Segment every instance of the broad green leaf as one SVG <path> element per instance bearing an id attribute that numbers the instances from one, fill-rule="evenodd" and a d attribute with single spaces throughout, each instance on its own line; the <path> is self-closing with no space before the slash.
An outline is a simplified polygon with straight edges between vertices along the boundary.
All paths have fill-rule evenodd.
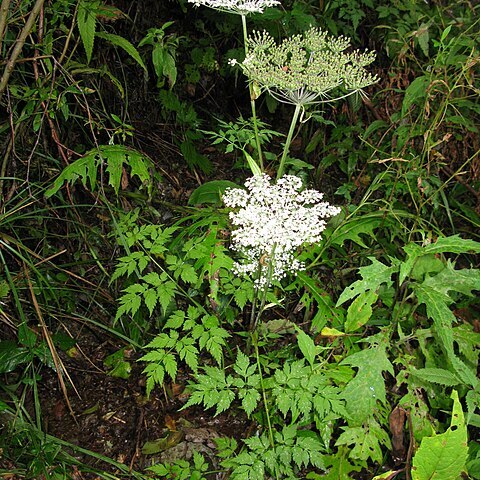
<path id="1" fill-rule="evenodd" d="M 98 8 L 100 4 L 100 0 L 81 0 L 78 7 L 77 24 L 85 51 L 87 58 L 87 64 L 90 63 L 92 55 L 96 28 L 96 17 Z"/>
<path id="2" fill-rule="evenodd" d="M 24 347 L 19 347 L 14 341 L 6 340 L 0 342 L 0 374 L 7 373 L 14 371 L 19 365 L 26 363 L 32 360 L 34 355 L 29 349 Z"/>
<path id="3" fill-rule="evenodd" d="M 445 433 L 424 438 L 413 459 L 412 466 L 412 480 L 459 480 L 466 469 L 466 463 L 468 455 L 467 435 L 467 431 L 461 404 L 459 400 L 457 391 L 453 389 L 451 397 L 453 400 L 453 405 L 451 425 Z"/>
<path id="4" fill-rule="evenodd" d="M 324 327 L 321 332 L 321 335 L 324 337 L 338 337 L 343 336 L 346 334 L 334 328 L 326 327 Z"/>
<path id="5" fill-rule="evenodd" d="M 351 285 L 345 288 L 338 300 L 336 306 L 339 306 L 358 295 L 369 290 L 376 292 L 379 287 L 384 283 L 388 286 L 392 285 L 391 275 L 399 269 L 395 266 L 388 266 L 380 262 L 373 257 L 368 257 L 372 263 L 371 265 L 359 268 L 359 272 L 362 276 L 362 280 L 357 280 Z"/>
<path id="6" fill-rule="evenodd" d="M 252 172 L 254 176 L 263 174 L 260 168 L 254 159 L 247 153 L 249 152 L 243 151 L 250 169 Z"/>
<path id="7" fill-rule="evenodd" d="M 463 294 L 467 296 L 473 296 L 472 290 L 480 290 L 480 269 L 463 269 L 455 270 L 453 265 L 451 262 L 447 262 L 445 270 L 444 269 L 436 275 L 428 278 L 422 283 L 422 286 L 427 287 L 447 296 L 449 291 L 455 291 Z M 448 302 L 452 303 L 453 299 Z"/>
<path id="8" fill-rule="evenodd" d="M 425 304 L 428 317 L 432 319 L 435 327 L 435 333 L 460 379 L 465 383 L 472 386 L 476 386 L 478 381 L 476 374 L 456 356 L 454 350 L 452 325 L 457 320 L 448 305 L 453 300 L 445 293 L 436 289 L 449 290 L 448 286 L 438 285 L 432 285 L 431 277 L 421 284 L 415 287 L 415 291 L 419 302 Z"/>
<path id="9" fill-rule="evenodd" d="M 121 349 L 106 357 L 103 362 L 105 366 L 110 369 L 107 373 L 111 376 L 117 378 L 128 379 L 130 375 L 131 371 L 131 364 L 124 359 L 124 354 L 127 347 Z"/>
<path id="10" fill-rule="evenodd" d="M 313 339 L 308 335 L 304 331 L 297 327 L 297 339 L 298 345 L 304 357 L 313 368 L 315 362 L 316 352 L 316 347 Z"/>
<path id="11" fill-rule="evenodd" d="M 427 89 L 429 85 L 430 81 L 428 76 L 422 76 L 417 77 L 413 80 L 406 90 L 404 98 L 402 105 L 402 118 L 408 113 L 409 108 L 413 105 L 419 105 L 421 100 L 425 99 L 427 94 Z"/>
<path id="12" fill-rule="evenodd" d="M 163 75 L 167 77 L 170 90 L 175 85 L 177 77 L 177 71 L 175 57 L 168 51 L 164 53 L 163 64 Z"/>
<path id="13" fill-rule="evenodd" d="M 348 220 L 337 228 L 332 234 L 330 238 L 330 244 L 342 246 L 346 240 L 351 240 L 366 249 L 367 247 L 359 235 L 367 235 L 371 237 L 375 236 L 374 230 L 379 227 L 385 225 L 385 220 L 384 216 L 367 214 L 362 216 L 355 216 Z"/>
<path id="14" fill-rule="evenodd" d="M 28 348 L 33 348 L 37 342 L 38 335 L 24 322 L 18 328 L 18 339 L 19 343 Z"/>
<path id="15" fill-rule="evenodd" d="M 121 36 L 105 32 L 97 32 L 96 37 L 104 39 L 108 41 L 112 44 L 121 48 L 136 61 L 145 72 L 147 72 L 147 69 L 140 55 L 135 47 L 128 40 Z"/>
<path id="16" fill-rule="evenodd" d="M 429 24 L 423 23 L 422 23 L 418 29 L 416 37 L 417 35 L 418 42 L 422 50 L 423 54 L 427 57 L 429 56 Z"/>
<path id="17" fill-rule="evenodd" d="M 448 386 L 454 386 L 460 384 L 461 382 L 454 374 L 447 370 L 439 368 L 424 368 L 422 369 L 413 371 L 412 374 L 419 378 L 423 381 L 435 383 Z"/>
<path id="18" fill-rule="evenodd" d="M 414 243 L 407 244 L 404 248 L 404 250 L 407 254 L 407 258 L 401 265 L 400 270 L 399 283 L 402 284 L 403 282 L 410 273 L 417 258 L 423 256 L 423 255 L 445 253 L 466 253 L 471 251 L 476 253 L 480 252 L 480 243 L 469 239 L 463 239 L 458 235 L 454 235 L 449 237 L 439 237 L 435 243 L 432 243 L 422 247 Z"/>
<path id="19" fill-rule="evenodd" d="M 385 345 L 376 345 L 349 356 L 341 362 L 341 365 L 348 365 L 359 368 L 356 376 L 348 383 L 343 392 L 342 397 L 347 401 L 346 408 L 352 420 L 352 424 L 358 425 L 363 423 L 372 413 L 376 407 L 377 400 L 385 404 L 386 398 L 385 382 L 383 376 L 384 371 L 394 374 L 393 367 L 388 358 L 385 349 Z"/>
<path id="20" fill-rule="evenodd" d="M 311 295 L 315 300 L 317 304 L 317 312 L 312 320 L 311 325 L 312 329 L 319 331 L 333 318 L 335 318 L 340 321 L 343 319 L 343 309 L 336 309 L 330 296 L 326 291 L 321 289 L 317 283 L 317 282 L 304 272 L 298 271 L 297 275 L 299 283 L 303 284 Z"/>
<path id="21" fill-rule="evenodd" d="M 203 204 L 210 204 L 221 205 L 221 194 L 228 188 L 241 188 L 233 182 L 226 180 L 214 180 L 203 184 L 199 187 L 195 189 L 189 197 L 188 204 L 192 206 Z"/>
<path id="22" fill-rule="evenodd" d="M 362 293 L 353 301 L 348 309 L 345 325 L 345 332 L 349 333 L 357 330 L 368 322 L 372 314 L 372 304 L 377 300 L 378 296 L 374 291 L 370 290 L 369 291 Z"/>

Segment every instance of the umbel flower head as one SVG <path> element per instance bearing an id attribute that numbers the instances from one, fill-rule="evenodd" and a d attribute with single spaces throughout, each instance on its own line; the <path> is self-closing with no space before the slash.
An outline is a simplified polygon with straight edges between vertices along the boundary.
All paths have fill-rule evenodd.
<path id="1" fill-rule="evenodd" d="M 276 0 L 187 0 L 197 6 L 203 5 L 218 10 L 243 15 L 247 15 L 253 13 L 262 13 L 265 8 L 274 6 L 280 4 L 280 1 Z"/>
<path id="2" fill-rule="evenodd" d="M 280 101 L 297 105 L 303 105 L 327 101 L 332 90 L 339 89 L 343 90 L 342 96 L 358 91 L 377 82 L 378 78 L 364 68 L 375 60 L 375 52 L 346 51 L 350 48 L 350 39 L 342 36 L 333 38 L 319 28 L 311 28 L 302 34 L 291 36 L 278 45 L 268 32 L 254 32 L 247 42 L 249 53 L 240 66 L 251 82 L 268 91 Z"/>
<path id="3" fill-rule="evenodd" d="M 304 268 L 304 265 L 295 258 L 298 248 L 303 245 L 319 242 L 326 225 L 325 219 L 338 214 L 341 209 L 321 201 L 324 195 L 316 190 L 308 189 L 302 191 L 302 180 L 294 175 L 285 175 L 273 185 L 268 175 L 263 174 L 252 177 L 245 182 L 246 190 L 238 188 L 226 190 L 223 197 L 224 205 L 236 209 L 229 214 L 233 227 L 231 248 L 239 253 L 243 258 L 242 262 L 237 262 L 234 267 L 235 274 L 252 277 L 259 288 L 268 287 L 271 281 L 281 280 L 288 273 L 293 273 Z"/>

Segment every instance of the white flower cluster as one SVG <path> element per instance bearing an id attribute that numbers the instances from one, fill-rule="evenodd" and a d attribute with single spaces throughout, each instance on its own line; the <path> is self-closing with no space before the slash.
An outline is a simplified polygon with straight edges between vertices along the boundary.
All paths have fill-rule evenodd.
<path id="1" fill-rule="evenodd" d="M 265 8 L 274 6 L 280 4 L 280 1 L 276 0 L 187 0 L 197 6 L 203 5 L 218 10 L 243 15 L 247 15 L 253 13 L 262 13 Z"/>
<path id="2" fill-rule="evenodd" d="M 230 219 L 235 228 L 232 234 L 232 249 L 239 252 L 244 258 L 244 262 L 235 264 L 234 271 L 237 275 L 244 275 L 252 277 L 259 288 L 268 287 L 271 281 L 280 280 L 288 274 L 304 269 L 304 265 L 295 258 L 297 248 L 305 244 L 310 244 L 318 242 L 326 225 L 326 218 L 337 215 L 340 211 L 339 207 L 332 206 L 327 202 L 321 202 L 323 194 L 315 190 L 309 189 L 301 191 L 302 185 L 301 179 L 293 175 L 285 175 L 272 186 L 269 175 L 263 174 L 252 177 L 245 182 L 246 189 L 227 189 L 223 197 L 224 205 L 237 209 L 230 213 Z M 269 266 L 271 266 L 271 277 L 269 278 Z"/>

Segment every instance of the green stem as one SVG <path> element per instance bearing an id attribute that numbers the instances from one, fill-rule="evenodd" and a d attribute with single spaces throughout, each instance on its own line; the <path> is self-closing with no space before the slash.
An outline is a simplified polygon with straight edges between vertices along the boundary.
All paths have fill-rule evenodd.
<path id="1" fill-rule="evenodd" d="M 266 393 L 264 385 L 262 372 L 259 354 L 258 343 L 258 332 L 254 331 L 251 335 L 253 346 L 254 344 L 257 366 L 260 378 L 260 383 L 262 391 L 262 396 L 264 404 L 264 409 L 266 414 L 269 436 L 270 444 L 273 449 L 275 445 L 274 441 L 273 430 L 269 413 Z"/>
<path id="2" fill-rule="evenodd" d="M 260 169 L 263 171 L 264 170 L 263 161 L 263 156 L 261 146 L 256 113 L 256 106 L 255 102 L 256 96 L 253 86 L 250 82 L 249 85 L 249 92 L 253 123 L 255 138 L 257 152 Z M 241 15 L 244 40 L 244 44 L 245 58 L 247 58 L 248 52 L 248 37 L 246 21 L 246 15 Z"/>
<path id="3" fill-rule="evenodd" d="M 287 139 L 283 148 L 283 152 L 278 169 L 277 176 L 277 180 L 282 177 L 285 171 L 285 161 L 287 158 L 288 152 L 290 148 L 290 144 L 292 143 L 293 132 L 294 132 L 297 125 L 298 117 L 300 115 L 300 111 L 303 105 L 297 104 L 293 113 L 292 121 L 290 124 L 290 129 L 288 132 Z"/>
<path id="4" fill-rule="evenodd" d="M 266 302 L 268 290 L 270 285 L 273 273 L 273 264 L 275 256 L 275 252 L 276 244 L 274 244 L 271 252 L 268 259 L 268 266 L 266 274 L 266 283 L 263 287 L 262 294 L 259 305 L 258 312 L 256 312 L 255 308 L 258 297 L 258 287 L 255 288 L 255 300 L 252 309 L 249 328 L 251 332 L 252 331 L 256 330 L 264 310 Z M 259 263 L 258 274 L 258 281 L 261 281 L 262 271 L 262 265 L 263 264 Z"/>
<path id="5" fill-rule="evenodd" d="M 294 112 L 285 144 L 283 152 L 278 170 L 277 176 L 277 180 L 283 176 L 285 168 L 285 163 L 286 159 L 295 129 L 302 106 L 301 104 L 297 104 Z"/>

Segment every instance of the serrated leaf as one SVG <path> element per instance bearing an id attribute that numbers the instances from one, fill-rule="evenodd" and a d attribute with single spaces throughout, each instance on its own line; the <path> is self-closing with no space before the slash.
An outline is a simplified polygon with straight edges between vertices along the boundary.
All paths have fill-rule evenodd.
<path id="1" fill-rule="evenodd" d="M 347 445 L 353 445 L 349 454 L 350 458 L 366 462 L 369 458 L 376 462 L 381 462 L 383 457 L 381 448 L 381 444 L 390 446 L 388 435 L 372 417 L 363 427 L 343 427 L 344 431 L 339 437 L 335 444 L 336 446 Z"/>
<path id="2" fill-rule="evenodd" d="M 459 377 L 465 383 L 475 387 L 478 382 L 476 375 L 476 371 L 474 372 L 457 357 L 454 350 L 452 324 L 456 321 L 455 317 L 450 309 L 448 305 L 452 300 L 447 294 L 437 290 L 432 286 L 429 278 L 423 284 L 416 286 L 415 290 L 419 303 L 425 304 L 428 317 L 433 319 L 436 334 L 443 348 Z M 440 286 L 441 291 L 446 287 Z"/>
<path id="3" fill-rule="evenodd" d="M 452 417 L 451 424 L 445 433 L 424 438 L 413 459 L 412 466 L 412 480 L 443 480 L 448 479 L 454 480 L 459 479 L 466 468 L 466 463 L 468 456 L 467 431 L 461 404 L 459 400 L 457 391 L 453 389 L 451 397 L 453 401 Z"/>
<path id="4" fill-rule="evenodd" d="M 366 249 L 367 247 L 359 235 L 367 235 L 371 237 L 375 237 L 375 229 L 385 225 L 385 218 L 382 216 L 366 214 L 368 215 L 356 216 L 344 223 L 333 232 L 330 238 L 330 242 L 334 245 L 342 246 L 346 240 L 351 240 Z"/>
<path id="5" fill-rule="evenodd" d="M 170 280 L 165 282 L 157 288 L 158 299 L 162 308 L 164 314 L 166 312 L 171 302 L 175 298 L 176 283 Z"/>
<path id="6" fill-rule="evenodd" d="M 100 157 L 95 155 L 87 154 L 85 156 L 73 162 L 64 169 L 53 183 L 52 187 L 48 189 L 45 193 L 46 198 L 49 198 L 57 192 L 63 185 L 66 182 L 73 184 L 78 178 L 86 188 L 88 182 L 91 190 L 94 190 L 97 176 L 97 169 L 100 163 Z"/>
<path id="7" fill-rule="evenodd" d="M 298 345 L 304 357 L 313 368 L 313 364 L 314 366 L 316 355 L 316 347 L 313 339 L 308 335 L 304 331 L 297 327 L 297 339 Z"/>
<path id="8" fill-rule="evenodd" d="M 377 400 L 385 404 L 386 398 L 385 382 L 383 376 L 384 371 L 394 374 L 393 367 L 386 354 L 385 345 L 378 345 L 369 348 L 349 356 L 339 365 L 349 365 L 359 368 L 356 376 L 348 383 L 343 392 L 342 396 L 346 401 L 346 409 L 355 424 L 361 424 L 371 415 L 376 406 Z"/>
<path id="9" fill-rule="evenodd" d="M 193 284 L 193 285 L 197 283 L 198 277 L 193 266 L 189 264 L 185 263 L 184 263 L 181 268 L 180 272 L 180 276 L 183 281 L 187 283 Z"/>
<path id="10" fill-rule="evenodd" d="M 380 262 L 373 257 L 369 257 L 369 259 L 372 263 L 371 265 L 359 268 L 359 272 L 362 276 L 362 280 L 358 280 L 344 289 L 338 300 L 336 305 L 337 307 L 356 296 L 369 290 L 375 291 L 384 283 L 388 286 L 392 285 L 391 275 L 398 270 L 398 266 L 388 266 Z"/>
<path id="11" fill-rule="evenodd" d="M 288 413 L 292 404 L 292 399 L 290 395 L 289 395 L 287 391 L 283 391 L 276 395 L 276 405 L 277 407 L 284 416 L 285 418 Z"/>
<path id="12" fill-rule="evenodd" d="M 77 180 L 80 179 L 85 187 L 89 184 L 90 190 L 94 191 L 96 186 L 97 170 L 102 162 L 106 164 L 106 171 L 109 175 L 109 183 L 117 194 L 120 187 L 124 164 L 130 166 L 131 170 L 131 176 L 137 176 L 144 184 L 150 177 L 149 170 L 151 162 L 146 156 L 134 150 L 121 145 L 100 145 L 99 147 L 91 150 L 82 157 L 66 167 L 55 181 L 52 187 L 45 192 L 47 199 L 54 194 L 62 187 L 64 182 L 72 184 Z"/>
<path id="13" fill-rule="evenodd" d="M 81 0 L 78 5 L 77 24 L 85 51 L 87 58 L 87 64 L 90 63 L 92 55 L 95 35 L 97 10 L 100 4 L 99 0 Z"/>
<path id="14" fill-rule="evenodd" d="M 174 382 L 176 377 L 177 371 L 177 363 L 174 355 L 170 353 L 166 353 L 163 359 L 163 364 L 166 372 L 170 377 Z"/>
<path id="15" fill-rule="evenodd" d="M 250 389 L 245 391 L 244 395 L 240 396 L 242 400 L 242 406 L 248 417 L 251 415 L 256 408 L 261 397 L 259 392 L 254 389 Z"/>
<path id="16" fill-rule="evenodd" d="M 472 290 L 480 290 L 480 269 L 463 269 L 455 270 L 453 265 L 451 262 L 447 262 L 445 270 L 444 269 L 436 275 L 428 278 L 422 283 L 422 285 L 430 288 L 446 296 L 447 296 L 449 291 L 455 291 L 463 294 L 467 296 L 473 296 Z"/>
<path id="17" fill-rule="evenodd" d="M 469 239 L 463 239 L 458 235 L 454 235 L 447 237 L 439 237 L 436 242 L 424 246 L 420 246 L 414 243 L 407 244 L 404 248 L 404 250 L 407 254 L 407 259 L 402 263 L 400 268 L 399 283 L 402 284 L 403 282 L 410 273 L 418 257 L 425 255 L 435 255 L 441 253 L 466 253 L 470 251 L 476 253 L 480 252 L 480 243 Z"/>
<path id="18" fill-rule="evenodd" d="M 144 290 L 144 300 L 147 307 L 151 316 L 155 307 L 157 303 L 157 294 L 155 289 L 151 288 Z"/>
<path id="19" fill-rule="evenodd" d="M 234 298 L 236 303 L 240 309 L 243 309 L 247 303 L 248 297 L 247 291 L 241 288 L 239 288 L 234 290 Z"/>
<path id="20" fill-rule="evenodd" d="M 173 329 L 178 330 L 183 325 L 185 318 L 185 314 L 183 311 L 177 310 L 169 317 L 164 327 L 164 329 Z"/>
<path id="21" fill-rule="evenodd" d="M 188 366 L 195 372 L 197 371 L 198 367 L 198 350 L 194 346 L 190 345 L 185 345 L 179 352 L 181 359 L 185 361 Z"/>
<path id="22" fill-rule="evenodd" d="M 248 368 L 250 365 L 250 361 L 249 357 L 239 350 L 238 349 L 236 361 L 234 367 L 234 369 L 237 374 L 245 377 L 247 373 Z"/>
<path id="23" fill-rule="evenodd" d="M 370 290 L 369 291 L 362 293 L 356 298 L 354 300 L 349 307 L 347 312 L 347 316 L 345 324 L 345 332 L 349 333 L 357 330 L 368 322 L 372 314 L 372 304 L 377 300 L 378 296 L 374 291 Z"/>
<path id="24" fill-rule="evenodd" d="M 161 286 L 163 282 L 162 281 L 159 276 L 157 272 L 150 272 L 144 276 L 143 275 L 142 280 L 150 285 L 155 286 L 153 287 Z"/>
<path id="25" fill-rule="evenodd" d="M 439 368 L 425 368 L 413 371 L 412 374 L 417 377 L 426 382 L 431 382 L 443 385 L 450 386 L 454 386 L 460 384 L 461 382 L 454 374 L 447 370 Z"/>
<path id="26" fill-rule="evenodd" d="M 106 40 L 112 44 L 121 48 L 136 61 L 141 68 L 147 73 L 147 68 L 144 63 L 139 53 L 135 47 L 128 40 L 121 36 L 105 32 L 98 32 L 95 37 L 101 38 Z"/>
<path id="27" fill-rule="evenodd" d="M 340 446 L 337 453 L 334 455 L 325 456 L 325 464 L 329 469 L 328 473 L 320 477 L 314 476 L 314 473 L 307 475 L 306 479 L 331 480 L 351 480 L 352 476 L 350 474 L 353 472 L 357 472 L 361 470 L 361 466 L 350 463 L 348 456 L 349 451 L 346 447 Z"/>

